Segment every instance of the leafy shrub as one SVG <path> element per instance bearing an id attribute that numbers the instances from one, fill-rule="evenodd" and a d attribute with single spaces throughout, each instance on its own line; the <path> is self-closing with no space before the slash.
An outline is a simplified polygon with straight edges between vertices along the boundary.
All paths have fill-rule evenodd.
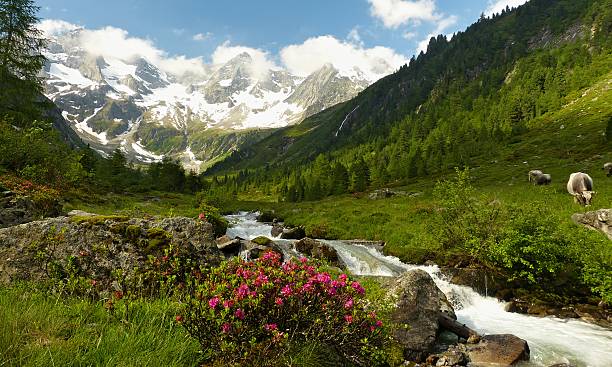
<path id="1" fill-rule="evenodd" d="M 206 358 L 225 365 L 242 364 L 265 361 L 272 365 L 281 364 L 283 353 L 294 347 L 311 343 L 321 343 L 334 350 L 336 354 L 347 361 L 361 365 L 376 364 L 382 357 L 382 323 L 371 308 L 365 297 L 365 291 L 361 284 L 351 280 L 344 274 L 335 277 L 317 268 L 317 264 L 303 258 L 298 262 L 291 260 L 281 265 L 280 256 L 273 252 L 267 252 L 259 259 L 249 262 L 236 258 L 223 263 L 206 274 L 193 278 L 189 284 L 184 317 L 179 318 L 192 336 L 200 342 Z"/>

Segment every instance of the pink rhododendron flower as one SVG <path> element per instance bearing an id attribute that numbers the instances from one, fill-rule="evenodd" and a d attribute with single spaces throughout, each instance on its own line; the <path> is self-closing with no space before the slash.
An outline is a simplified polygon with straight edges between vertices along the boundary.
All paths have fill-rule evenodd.
<path id="1" fill-rule="evenodd" d="M 283 302 L 282 298 L 277 297 L 275 300 L 275 304 L 281 306 L 279 305 L 283 305 L 284 301 Z"/>
<path id="2" fill-rule="evenodd" d="M 362 295 L 365 293 L 365 289 L 363 288 L 359 282 L 355 281 L 353 282 L 352 282 L 351 286 L 358 294 Z"/>
<path id="3" fill-rule="evenodd" d="M 308 259 L 305 257 L 301 257 L 299 260 L 300 262 L 304 264 L 304 263 L 308 262 Z"/>
<path id="4" fill-rule="evenodd" d="M 211 298 L 208 303 L 210 307 L 210 308 L 215 309 L 219 303 L 219 298 L 215 296 L 216 297 Z"/>
<path id="5" fill-rule="evenodd" d="M 249 294 L 250 290 L 248 286 L 249 285 L 243 284 L 240 285 L 237 290 L 236 293 L 239 299 L 241 299 L 247 297 Z"/>
<path id="6" fill-rule="evenodd" d="M 350 324 L 353 322 L 353 316 L 351 315 L 345 315 L 344 318 L 347 323 Z"/>
<path id="7" fill-rule="evenodd" d="M 239 308 L 234 313 L 235 317 L 236 317 L 241 320 L 243 320 L 245 316 L 245 314 L 243 310 Z"/>
<path id="8" fill-rule="evenodd" d="M 381 320 L 377 320 L 375 324 L 377 328 L 378 327 L 382 327 L 383 325 L 383 324 Z"/>
<path id="9" fill-rule="evenodd" d="M 316 281 L 321 283 L 328 284 L 331 282 L 331 277 L 329 274 L 325 273 L 320 273 L 316 275 Z"/>
<path id="10" fill-rule="evenodd" d="M 289 285 L 285 285 L 281 290 L 281 294 L 286 297 L 287 297 L 291 296 L 293 292 L 290 285 L 288 284 Z"/>
<path id="11" fill-rule="evenodd" d="M 277 324 L 273 323 L 269 324 L 266 324 L 264 327 L 264 328 L 266 331 L 270 331 L 277 330 Z"/>
<path id="12" fill-rule="evenodd" d="M 307 293 L 313 291 L 314 288 L 312 283 L 310 281 L 306 283 L 302 286 L 302 287 L 301 291 Z"/>
<path id="13" fill-rule="evenodd" d="M 224 323 L 221 327 L 222 332 L 227 334 L 228 333 L 231 331 L 231 326 L 228 322 Z"/>
<path id="14" fill-rule="evenodd" d="M 227 309 L 232 307 L 234 303 L 234 301 L 232 300 L 227 300 L 223 301 L 223 307 Z"/>
<path id="15" fill-rule="evenodd" d="M 349 298 L 344 304 L 344 308 L 347 309 L 349 309 L 353 307 L 354 303 L 353 299 L 351 298 Z"/>
<path id="16" fill-rule="evenodd" d="M 347 275 L 343 273 L 344 274 L 340 274 L 338 277 L 339 280 L 342 281 L 346 281 L 347 279 Z"/>
<path id="17" fill-rule="evenodd" d="M 200 220 L 206 220 L 206 214 L 204 213 L 200 213 L 198 217 Z"/>

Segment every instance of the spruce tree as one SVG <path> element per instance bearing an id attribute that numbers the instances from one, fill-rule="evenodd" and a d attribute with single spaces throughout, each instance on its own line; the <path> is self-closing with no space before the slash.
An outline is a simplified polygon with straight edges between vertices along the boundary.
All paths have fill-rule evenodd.
<path id="1" fill-rule="evenodd" d="M 39 74 L 46 60 L 42 53 L 46 43 L 41 31 L 35 27 L 39 20 L 36 15 L 39 9 L 32 0 L 0 0 L 0 113 L 9 115 L 19 120 L 37 118 L 35 104 L 42 89 L 42 81 Z"/>

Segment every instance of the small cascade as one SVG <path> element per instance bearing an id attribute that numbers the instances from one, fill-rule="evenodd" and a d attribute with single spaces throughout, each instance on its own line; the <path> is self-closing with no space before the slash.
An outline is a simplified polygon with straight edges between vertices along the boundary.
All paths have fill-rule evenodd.
<path id="1" fill-rule="evenodd" d="M 569 320 L 552 317 L 537 317 L 514 313 L 506 312 L 504 308 L 505 304 L 492 297 L 482 296 L 469 287 L 452 284 L 441 272 L 438 266 L 429 266 L 406 264 L 395 257 L 384 255 L 375 249 L 367 246 L 350 244 L 343 241 L 319 240 L 334 247 L 352 275 L 397 276 L 406 271 L 419 268 L 430 274 L 437 285 L 445 294 L 454 307 L 458 320 L 482 334 L 513 334 L 528 341 L 531 352 L 531 360 L 523 366 L 549 366 L 556 363 L 566 363 L 579 367 L 583 366 L 602 367 L 612 366 L 612 331 L 604 328 L 577 320 Z M 243 212 L 226 218 L 234 225 L 227 232 L 228 236 L 252 239 L 258 236 L 265 236 L 271 238 L 271 225 L 257 222 L 255 213 Z M 287 258 L 300 256 L 293 246 L 294 241 L 275 239 Z M 485 277 L 485 289 L 488 281 Z"/>

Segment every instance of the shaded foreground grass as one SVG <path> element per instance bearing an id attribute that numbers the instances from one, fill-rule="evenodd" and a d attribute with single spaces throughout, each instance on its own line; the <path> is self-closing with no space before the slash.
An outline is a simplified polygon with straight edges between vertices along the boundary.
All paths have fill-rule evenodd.
<path id="1" fill-rule="evenodd" d="M 25 286 L 0 287 L 0 366 L 197 366 L 199 345 L 195 340 L 191 339 L 185 330 L 174 322 L 178 304 L 168 300 L 135 301 L 131 303 L 129 310 L 129 322 L 124 321 L 125 315 L 123 310 L 117 310 L 113 316 L 105 309 L 103 303 L 77 299 L 49 296 Z"/>

